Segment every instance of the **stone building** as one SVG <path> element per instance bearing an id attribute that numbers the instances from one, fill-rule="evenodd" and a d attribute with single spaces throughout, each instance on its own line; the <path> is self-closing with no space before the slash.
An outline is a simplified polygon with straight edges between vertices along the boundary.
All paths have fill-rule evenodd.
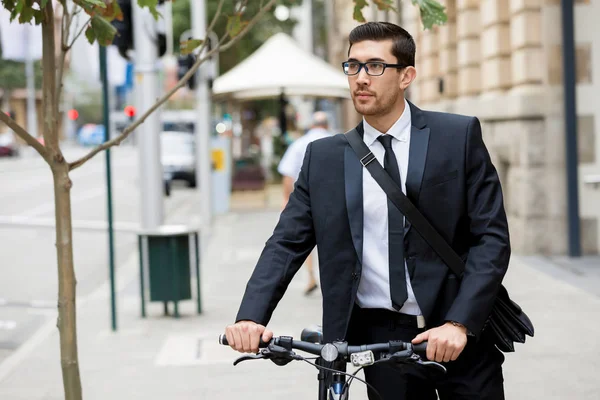
<path id="1" fill-rule="evenodd" d="M 445 0 L 449 23 L 429 31 L 423 30 L 417 9 L 410 0 L 398 1 L 400 15 L 369 10 L 365 15 L 368 20 L 388 20 L 399 23 L 414 35 L 417 45 L 416 67 L 419 75 L 408 93 L 408 98 L 422 108 L 476 116 L 481 120 L 485 140 L 502 180 L 514 252 L 522 254 L 566 254 L 568 249 L 567 197 L 565 126 L 563 114 L 561 6 L 558 0 Z M 597 254 L 600 247 L 600 191 L 581 183 L 586 175 L 600 173 L 600 29 L 594 17 L 600 15 L 600 0 L 577 0 L 575 10 L 576 64 L 579 165 L 579 208 L 581 219 L 581 241 L 584 254 Z M 336 63 L 346 57 L 348 32 L 357 24 L 352 19 L 351 0 L 335 0 L 334 28 L 330 52 L 337 58 Z M 350 106 L 346 107 L 348 126 L 356 121 Z"/>

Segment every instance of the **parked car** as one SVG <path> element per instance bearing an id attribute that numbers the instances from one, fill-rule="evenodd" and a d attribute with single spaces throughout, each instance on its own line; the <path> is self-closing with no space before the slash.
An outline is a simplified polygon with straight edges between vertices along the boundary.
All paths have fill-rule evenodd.
<path id="1" fill-rule="evenodd" d="M 17 142 L 14 133 L 11 131 L 7 131 L 9 132 L 0 133 L 0 156 L 5 156 L 14 157 L 18 156 L 19 152 L 19 146 Z"/>
<path id="2" fill-rule="evenodd" d="M 196 187 L 196 174 L 195 139 L 193 133 L 177 131 L 165 131 L 160 134 L 161 154 L 161 160 L 165 184 L 165 194 L 168 196 L 170 192 L 170 185 L 172 181 L 177 180 L 185 181 L 189 187 Z"/>

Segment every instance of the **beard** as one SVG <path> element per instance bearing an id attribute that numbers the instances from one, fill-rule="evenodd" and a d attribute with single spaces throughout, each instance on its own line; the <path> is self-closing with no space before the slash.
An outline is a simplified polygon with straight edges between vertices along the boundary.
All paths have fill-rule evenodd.
<path id="1" fill-rule="evenodd" d="M 358 113 L 364 116 L 384 115 L 390 112 L 393 108 L 399 96 L 399 92 L 391 93 L 388 92 L 384 95 L 374 95 L 366 101 L 358 99 L 354 93 L 352 94 L 352 98 L 355 109 Z"/>

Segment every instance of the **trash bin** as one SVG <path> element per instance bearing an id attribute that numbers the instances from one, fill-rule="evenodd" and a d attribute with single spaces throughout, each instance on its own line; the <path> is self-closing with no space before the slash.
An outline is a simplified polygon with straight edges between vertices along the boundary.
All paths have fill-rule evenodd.
<path id="1" fill-rule="evenodd" d="M 192 299 L 192 281 L 191 266 L 195 265 L 197 312 L 201 314 L 201 301 L 199 263 L 199 235 L 197 230 L 181 225 L 165 225 L 155 229 L 138 232 L 138 241 L 140 265 L 140 277 L 141 311 L 142 317 L 146 317 L 146 296 L 149 291 L 149 302 L 163 302 L 165 315 L 168 315 L 168 302 L 174 302 L 174 317 L 179 318 L 179 301 Z"/>

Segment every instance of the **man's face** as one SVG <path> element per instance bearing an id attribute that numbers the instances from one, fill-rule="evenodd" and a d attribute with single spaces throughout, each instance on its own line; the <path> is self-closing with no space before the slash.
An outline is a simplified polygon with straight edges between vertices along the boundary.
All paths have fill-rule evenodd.
<path id="1" fill-rule="evenodd" d="M 402 70 L 394 68 L 386 68 L 383 74 L 379 76 L 369 76 L 363 67 L 358 74 L 348 77 L 349 84 L 354 105 L 357 112 L 365 116 L 374 115 L 384 115 L 388 113 L 392 110 L 399 100 L 403 99 Z M 348 61 L 357 61 L 362 63 L 370 61 L 376 61 L 391 64 L 399 63 L 392 53 L 392 48 L 393 44 L 392 40 L 385 40 L 383 41 L 364 41 L 353 44 L 349 54 Z"/>

